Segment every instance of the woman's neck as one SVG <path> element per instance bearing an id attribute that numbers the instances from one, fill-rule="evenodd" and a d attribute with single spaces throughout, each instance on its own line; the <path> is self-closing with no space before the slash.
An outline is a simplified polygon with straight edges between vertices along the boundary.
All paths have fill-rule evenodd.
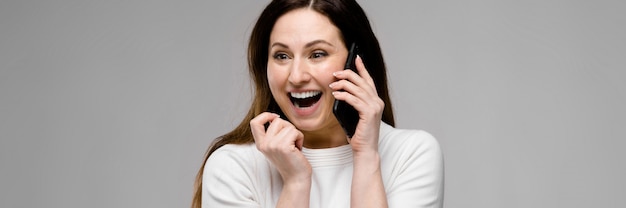
<path id="1" fill-rule="evenodd" d="M 317 131 L 303 132 L 304 136 L 304 147 L 311 149 L 315 149 L 328 148 L 336 147 L 348 144 L 347 137 L 344 131 L 339 124 L 329 128 L 325 128 Z"/>

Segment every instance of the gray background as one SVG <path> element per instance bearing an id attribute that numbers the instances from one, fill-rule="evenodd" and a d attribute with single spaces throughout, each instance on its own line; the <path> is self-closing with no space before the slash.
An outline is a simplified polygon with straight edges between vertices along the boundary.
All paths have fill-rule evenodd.
<path id="1" fill-rule="evenodd" d="M 213 138 L 226 132 L 239 122 L 251 101 L 245 61 L 245 44 L 254 21 L 267 1 L 249 0 L 215 2 L 209 1 L 33 1 L 1 0 L 0 9 L 0 207 L 188 207 L 193 181 L 205 150 Z M 399 127 L 428 130 L 438 138 L 445 154 L 446 180 L 445 207 L 626 207 L 625 152 L 626 102 L 626 3 L 622 1 L 561 1 L 553 0 L 507 1 L 363 1 L 364 7 L 380 40 L 389 69 L 392 93 Z"/>

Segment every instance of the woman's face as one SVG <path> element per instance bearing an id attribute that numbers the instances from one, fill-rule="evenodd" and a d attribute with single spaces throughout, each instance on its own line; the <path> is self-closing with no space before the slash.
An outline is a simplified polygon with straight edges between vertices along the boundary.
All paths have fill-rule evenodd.
<path id="1" fill-rule="evenodd" d="M 298 9 L 289 12 L 280 17 L 275 24 L 270 36 L 268 61 L 267 66 L 267 73 L 270 89 L 274 98 L 287 118 L 299 129 L 306 132 L 330 129 L 337 129 L 338 123 L 332 112 L 332 108 L 334 100 L 329 84 L 336 81 L 332 73 L 343 69 L 348 52 L 342 39 L 338 28 L 332 24 L 328 18 L 313 10 L 307 9 Z"/>

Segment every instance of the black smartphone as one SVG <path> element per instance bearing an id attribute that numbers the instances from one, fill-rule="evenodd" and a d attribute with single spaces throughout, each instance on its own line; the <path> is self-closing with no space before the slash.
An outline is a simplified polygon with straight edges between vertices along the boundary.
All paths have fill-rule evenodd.
<path id="1" fill-rule="evenodd" d="M 333 107 L 333 112 L 335 116 L 341 125 L 349 139 L 354 135 L 359 120 L 359 116 L 358 112 L 355 108 L 344 101 L 339 100 L 335 100 Z M 344 69 L 349 69 L 357 72 L 355 61 L 358 53 L 358 47 L 356 43 L 352 43 L 349 49 L 349 53 L 345 64 Z"/>

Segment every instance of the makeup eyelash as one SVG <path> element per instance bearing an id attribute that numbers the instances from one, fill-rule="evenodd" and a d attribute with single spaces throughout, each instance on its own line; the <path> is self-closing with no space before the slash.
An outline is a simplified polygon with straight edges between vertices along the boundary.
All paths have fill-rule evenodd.
<path id="1" fill-rule="evenodd" d="M 274 60 L 275 59 L 282 60 L 288 59 L 288 55 L 284 53 L 277 53 L 273 55 Z"/>
<path id="2" fill-rule="evenodd" d="M 320 58 L 324 57 L 328 55 L 329 54 L 323 51 L 315 51 L 317 52 L 313 52 L 310 57 L 313 58 Z"/>

